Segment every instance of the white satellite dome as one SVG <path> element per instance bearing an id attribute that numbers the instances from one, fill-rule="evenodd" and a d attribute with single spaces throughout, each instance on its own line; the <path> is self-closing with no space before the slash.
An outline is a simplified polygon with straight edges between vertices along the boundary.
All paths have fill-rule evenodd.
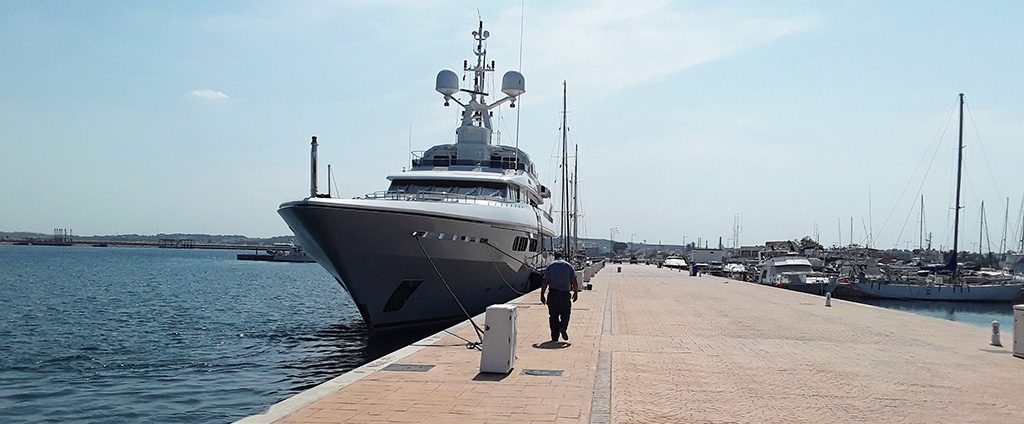
<path id="1" fill-rule="evenodd" d="M 449 69 L 444 69 L 437 74 L 436 81 L 436 91 L 446 96 L 450 96 L 458 92 L 460 88 L 458 75 L 453 71 Z"/>
<path id="2" fill-rule="evenodd" d="M 523 75 L 517 71 L 508 71 L 503 75 L 501 92 L 512 97 L 519 96 L 525 92 L 525 80 Z"/>

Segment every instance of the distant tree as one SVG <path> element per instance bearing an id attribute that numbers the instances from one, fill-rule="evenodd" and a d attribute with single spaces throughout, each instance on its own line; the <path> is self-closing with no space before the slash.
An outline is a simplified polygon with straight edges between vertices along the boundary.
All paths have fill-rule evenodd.
<path id="1" fill-rule="evenodd" d="M 810 250 L 815 249 L 820 250 L 824 250 L 823 246 L 812 238 L 808 236 L 804 236 L 798 243 L 801 250 Z"/>
<path id="2" fill-rule="evenodd" d="M 962 251 L 958 257 L 958 262 L 965 263 L 970 262 L 982 267 L 999 269 L 1001 261 L 999 257 L 992 253 L 982 254 L 979 253 Z"/>
<path id="3" fill-rule="evenodd" d="M 620 253 L 626 250 L 627 246 L 627 244 L 623 242 L 614 242 L 613 247 L 613 251 L 614 249 L 615 253 Z"/>

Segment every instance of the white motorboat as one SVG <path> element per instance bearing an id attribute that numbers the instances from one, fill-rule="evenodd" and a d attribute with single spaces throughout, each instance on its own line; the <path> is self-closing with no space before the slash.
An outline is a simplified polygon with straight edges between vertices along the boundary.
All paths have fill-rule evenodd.
<path id="1" fill-rule="evenodd" d="M 688 269 L 689 266 L 684 258 L 679 256 L 669 256 L 664 260 L 663 265 L 668 268 L 681 269 Z"/>
<path id="2" fill-rule="evenodd" d="M 727 276 L 731 278 L 736 279 L 745 280 L 748 272 L 747 267 L 741 263 L 731 262 L 723 265 L 722 272 Z"/>
<path id="3" fill-rule="evenodd" d="M 515 147 L 492 144 L 491 110 L 508 102 L 512 108 L 525 89 L 523 75 L 511 70 L 502 77 L 502 99 L 488 104 L 484 82 L 486 74 L 494 71 L 494 63 L 486 60 L 485 40 L 490 36 L 482 25 L 474 32 L 476 64 L 464 64 L 465 71 L 472 74 L 473 88 L 462 89 L 456 72 L 443 69 L 437 76 L 436 90 L 444 96 L 445 104 L 455 103 L 463 109 L 456 143 L 434 146 L 412 161 L 410 170 L 389 175 L 389 189 L 353 199 L 337 199 L 318 196 L 315 186 L 315 137 L 310 198 L 284 203 L 278 211 L 310 255 L 337 279 L 350 294 L 370 329 L 390 328 L 455 320 L 482 312 L 489 304 L 502 303 L 527 292 L 538 284 L 536 270 L 551 261 L 547 251 L 551 243 L 553 219 L 539 207 L 550 197 L 550 190 L 541 184 L 529 155 Z"/>
<path id="4" fill-rule="evenodd" d="M 760 266 L 761 270 L 757 282 L 762 284 L 785 288 L 806 293 L 822 295 L 832 290 L 835 284 L 832 279 L 823 273 L 814 271 L 810 260 L 806 257 L 794 255 L 786 255 L 767 259 Z"/>

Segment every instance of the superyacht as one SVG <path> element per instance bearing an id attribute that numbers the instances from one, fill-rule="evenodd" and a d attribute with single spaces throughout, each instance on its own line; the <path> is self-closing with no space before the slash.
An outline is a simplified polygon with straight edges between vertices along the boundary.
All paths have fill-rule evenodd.
<path id="1" fill-rule="evenodd" d="M 462 109 L 455 143 L 435 145 L 413 159 L 410 169 L 389 175 L 389 189 L 352 199 L 336 199 L 319 195 L 316 190 L 314 137 L 310 197 L 282 204 L 278 211 L 309 255 L 324 267 L 348 291 L 368 327 L 374 330 L 459 320 L 484 311 L 487 306 L 516 298 L 539 285 L 537 270 L 548 263 L 553 223 L 550 213 L 540 207 L 552 194 L 540 181 L 528 154 L 516 147 L 492 143 L 492 110 L 506 103 L 512 108 L 526 89 L 522 73 L 508 70 L 502 77 L 501 99 L 488 104 L 485 83 L 487 74 L 494 71 L 494 62 L 488 62 L 485 41 L 489 36 L 482 23 L 472 34 L 475 41 L 475 65 L 466 60 L 462 69 L 472 78 L 472 88 L 460 88 L 460 78 L 453 70 L 441 70 L 436 77 L 436 90 L 444 97 L 445 107 L 453 103 Z"/>

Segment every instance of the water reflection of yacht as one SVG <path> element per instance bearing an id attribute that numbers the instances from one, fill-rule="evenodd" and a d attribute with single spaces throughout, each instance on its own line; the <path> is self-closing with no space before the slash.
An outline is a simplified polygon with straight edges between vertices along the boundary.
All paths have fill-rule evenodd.
<path id="1" fill-rule="evenodd" d="M 539 208 L 551 192 L 541 184 L 529 155 L 515 147 L 491 144 L 491 110 L 507 102 L 513 106 L 526 87 L 520 72 L 508 71 L 501 80 L 504 98 L 488 105 L 485 84 L 486 74 L 495 70 L 493 62 L 487 62 L 484 42 L 490 34 L 481 27 L 474 32 L 476 65 L 465 64 L 465 71 L 471 73 L 473 85 L 470 89 L 461 89 L 458 74 L 447 69 L 438 73 L 436 90 L 444 96 L 446 106 L 453 101 L 463 109 L 456 143 L 433 146 L 412 162 L 410 171 L 389 175 L 389 189 L 350 200 L 318 197 L 313 189 L 309 198 L 282 204 L 279 212 L 305 248 L 350 293 L 367 325 L 375 329 L 458 319 L 484 310 L 487 306 L 506 301 L 530 290 L 534 270 L 549 262 L 544 247 L 550 243 L 552 218 Z M 463 93 L 468 99 L 456 98 Z"/>

